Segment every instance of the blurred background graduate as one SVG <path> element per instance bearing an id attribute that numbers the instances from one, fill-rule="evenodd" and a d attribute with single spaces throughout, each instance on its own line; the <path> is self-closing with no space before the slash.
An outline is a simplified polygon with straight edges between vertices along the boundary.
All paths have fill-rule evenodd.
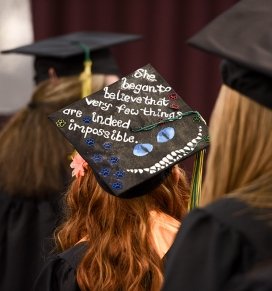
<path id="1" fill-rule="evenodd" d="M 52 248 L 51 242 L 54 230 L 61 215 L 61 195 L 65 190 L 70 178 L 69 156 L 73 150 L 71 146 L 51 123 L 48 119 L 48 115 L 66 105 L 80 99 L 83 94 L 89 94 L 118 79 L 118 67 L 109 50 L 109 46 L 128 41 L 138 39 L 138 36 L 121 34 L 85 33 L 80 32 L 46 40 L 10 50 L 6 53 L 21 53 L 35 55 L 35 79 L 36 85 L 29 103 L 11 117 L 0 134 L 0 246 L 0 289 L 4 291 L 15 290 L 31 290 L 34 279 L 38 273 L 48 253 Z M 90 50 L 92 55 L 91 60 L 89 54 Z"/>
<path id="2" fill-rule="evenodd" d="M 190 44 L 205 51 L 218 55 L 223 59 L 221 67 L 222 84 L 212 116 L 210 128 L 211 144 L 201 204 L 201 208 L 194 210 L 187 216 L 168 256 L 164 290 L 174 291 L 180 290 L 193 291 L 197 290 L 262 291 L 272 290 L 272 143 L 272 39 L 271 35 L 272 15 L 272 2 L 268 0 L 243 0 L 221 15 L 189 40 Z"/>

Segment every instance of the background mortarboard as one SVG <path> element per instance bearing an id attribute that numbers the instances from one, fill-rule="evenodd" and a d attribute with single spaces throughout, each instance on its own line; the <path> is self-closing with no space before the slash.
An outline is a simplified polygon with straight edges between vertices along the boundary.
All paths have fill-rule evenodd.
<path id="1" fill-rule="evenodd" d="M 89 48 L 91 53 L 91 58 L 93 62 L 92 69 L 93 73 L 110 74 L 118 74 L 119 72 L 118 67 L 109 50 L 110 47 L 123 43 L 139 40 L 142 37 L 138 35 L 106 32 L 77 32 L 35 42 L 35 43 L 8 50 L 2 51 L 2 53 L 17 53 L 31 55 L 35 55 L 35 69 L 36 73 L 35 80 L 37 83 L 48 78 L 48 69 L 53 66 L 58 76 L 67 76 L 79 74 L 83 70 L 84 52 L 79 43 L 83 44 Z"/>
<path id="2" fill-rule="evenodd" d="M 224 83 L 236 90 L 258 102 L 272 109 L 272 100 L 271 96 L 272 88 L 272 39 L 271 35 L 272 19 L 272 0 L 242 0 L 225 12 L 219 16 L 198 33 L 189 39 L 188 43 L 195 47 L 214 54 L 222 58 L 228 60 L 222 64 L 222 75 Z"/>
<path id="3" fill-rule="evenodd" d="M 147 65 L 105 88 L 52 114 L 50 118 L 73 145 L 82 157 L 86 160 L 93 170 L 101 185 L 108 192 L 117 196 L 138 196 L 145 192 L 145 187 L 154 179 L 164 173 L 169 168 L 204 148 L 208 146 L 208 129 L 201 116 L 190 108 L 151 65 Z"/>

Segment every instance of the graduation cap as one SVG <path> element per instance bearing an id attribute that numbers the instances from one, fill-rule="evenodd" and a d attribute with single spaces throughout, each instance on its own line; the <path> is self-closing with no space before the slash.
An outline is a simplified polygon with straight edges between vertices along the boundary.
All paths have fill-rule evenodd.
<path id="1" fill-rule="evenodd" d="M 99 183 L 108 193 L 122 197 L 130 197 L 142 195 L 150 185 L 154 185 L 171 167 L 208 146 L 208 129 L 205 122 L 197 111 L 193 111 L 150 64 L 148 64 L 109 86 L 50 115 L 49 117 L 71 143 L 92 169 Z"/>
<path id="2" fill-rule="evenodd" d="M 222 77 L 225 84 L 263 105 L 272 108 L 272 79 L 272 39 L 271 35 L 272 19 L 272 0 L 244 0 L 240 1 L 225 12 L 216 18 L 199 32 L 189 39 L 188 43 L 195 47 L 218 56 L 225 60 L 222 64 Z"/>
<path id="3" fill-rule="evenodd" d="M 69 76 L 79 74 L 83 69 L 83 61 L 89 58 L 92 60 L 92 73 L 111 74 L 119 74 L 118 67 L 108 48 L 120 44 L 138 40 L 142 37 L 140 35 L 119 33 L 103 32 L 77 32 L 50 38 L 27 45 L 8 50 L 1 51 L 4 53 L 16 53 L 36 56 L 35 57 L 35 69 L 36 73 L 35 80 L 37 83 L 48 78 L 48 70 L 52 67 L 54 68 L 58 76 Z M 90 56 L 88 55 L 90 51 Z"/>

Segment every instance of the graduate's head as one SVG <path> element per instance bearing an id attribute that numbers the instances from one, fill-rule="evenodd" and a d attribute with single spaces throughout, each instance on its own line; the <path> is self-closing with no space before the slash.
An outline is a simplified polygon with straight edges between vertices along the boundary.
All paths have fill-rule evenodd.
<path id="1" fill-rule="evenodd" d="M 83 203 L 81 207 L 87 207 L 88 203 L 92 200 L 94 189 L 99 189 L 98 194 L 107 201 L 116 201 L 122 205 L 135 201 L 142 201 L 151 192 L 160 190 L 163 194 L 157 194 L 158 201 L 165 200 L 166 204 L 160 208 L 161 212 L 165 208 L 166 214 L 175 204 L 179 205 L 176 211 L 184 212 L 183 208 L 180 203 L 175 203 L 175 196 L 180 189 L 173 180 L 176 175 L 176 167 L 172 176 L 173 167 L 188 157 L 202 150 L 208 146 L 207 134 L 208 130 L 204 121 L 198 112 L 192 110 L 166 82 L 150 64 L 139 69 L 117 82 L 50 115 L 50 118 L 56 126 L 73 145 L 78 153 L 74 157 L 71 165 L 74 169 L 73 174 L 80 177 L 80 182 L 76 181 L 73 183 L 78 186 L 73 188 Z M 85 168 L 91 168 L 92 179 L 88 178 L 89 170 L 85 175 Z M 170 184 L 166 188 L 162 182 L 172 179 Z M 136 84 L 141 87 L 140 92 L 134 92 Z M 84 184 L 84 196 L 79 194 Z M 183 199 L 184 207 L 187 203 L 187 199 Z M 163 189 L 158 188 L 159 184 Z"/>
<path id="2" fill-rule="evenodd" d="M 272 207 L 271 189 L 272 167 L 272 153 L 270 149 L 272 145 L 272 138 L 271 134 L 272 126 L 272 48 L 271 33 L 269 28 L 272 24 L 272 2 L 268 0 L 257 1 L 253 0 L 242 0 L 214 20 L 189 40 L 189 44 L 208 52 L 219 56 L 223 59 L 221 65 L 221 74 L 223 83 L 211 119 L 210 135 L 212 141 L 208 161 L 203 198 L 204 205 L 226 194 L 231 194 L 242 198 L 255 206 Z"/>
<path id="3" fill-rule="evenodd" d="M 184 172 L 176 164 L 162 181 L 143 195 L 138 197 L 124 199 L 107 193 L 99 184 L 91 168 L 87 165 L 84 170 L 84 175 L 75 179 L 72 183 L 66 197 L 66 208 L 68 218 L 57 233 L 57 243 L 62 250 L 70 247 L 85 237 L 91 244 L 77 271 L 77 281 L 82 290 L 104 290 L 108 289 L 117 290 L 122 287 L 127 290 L 134 285 L 136 290 L 146 290 L 152 286 L 151 290 L 159 290 L 163 280 L 162 270 L 163 266 L 161 258 L 154 247 L 151 232 L 150 212 L 165 213 L 180 221 L 186 215 L 189 195 L 189 186 Z"/>
<path id="4" fill-rule="evenodd" d="M 192 110 L 151 65 L 146 65 L 111 85 L 91 95 L 65 107 L 49 116 L 52 121 L 72 144 L 92 169 L 100 185 L 110 194 L 123 198 L 129 198 L 145 194 L 141 189 L 142 183 L 146 182 L 150 185 L 156 184 L 170 168 L 207 147 L 209 143 L 208 136 L 208 129 L 201 115 L 196 111 Z"/>
<path id="5" fill-rule="evenodd" d="M 189 197 L 189 187 L 185 171 L 176 165 L 172 168 L 167 175 L 151 188 L 143 195 L 131 198 L 120 198 L 105 191 L 98 182 L 91 168 L 86 164 L 83 174 L 74 179 L 66 195 L 67 204 L 67 208 L 70 224 L 74 223 L 78 224 L 73 233 L 70 232 L 69 228 L 62 228 L 62 236 L 61 247 L 66 248 L 71 246 L 86 236 L 96 237 L 102 237 L 106 233 L 114 237 L 114 231 L 129 229 L 134 228 L 138 232 L 140 224 L 147 224 L 149 211 L 154 210 L 160 212 L 164 212 L 179 220 L 183 218 L 187 212 L 188 201 Z M 76 162 L 79 163 L 79 158 Z"/>
<path id="6" fill-rule="evenodd" d="M 204 121 L 198 112 L 192 110 L 151 65 L 146 65 L 113 84 L 50 115 L 52 121 L 75 147 L 78 153 L 74 158 L 71 165 L 74 169 L 73 174 L 77 177 L 68 193 L 68 218 L 58 234 L 60 245 L 66 249 L 85 236 L 90 240 L 91 244 L 77 272 L 77 278 L 81 288 L 88 290 L 159 290 L 162 282 L 162 262 L 151 243 L 150 212 L 163 213 L 179 220 L 187 213 L 189 189 L 184 172 L 176 166 L 183 160 L 208 146 L 207 134 L 208 130 Z M 84 270 L 88 275 L 88 279 L 84 274 Z"/>

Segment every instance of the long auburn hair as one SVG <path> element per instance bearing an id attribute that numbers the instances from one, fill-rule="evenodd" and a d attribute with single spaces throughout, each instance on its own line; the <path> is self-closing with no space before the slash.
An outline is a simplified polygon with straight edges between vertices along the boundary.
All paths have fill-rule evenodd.
<path id="1" fill-rule="evenodd" d="M 182 174 L 178 184 L 175 180 L 172 173 L 155 189 L 143 196 L 127 199 L 118 198 L 107 193 L 100 187 L 90 168 L 89 167 L 84 176 L 74 180 L 67 193 L 67 213 L 65 221 L 56 234 L 57 243 L 60 250 L 64 250 L 74 245 L 86 236 L 88 243 L 88 248 L 77 270 L 77 281 L 81 290 L 105 290 L 109 291 L 124 290 L 128 291 L 153 290 L 159 290 L 163 280 L 162 269 L 163 271 L 162 261 L 152 246 L 149 219 L 149 212 L 153 210 L 165 213 L 180 221 L 187 212 L 189 187 L 184 171 L 180 170 Z"/>
<path id="2" fill-rule="evenodd" d="M 268 208 L 272 208 L 272 111 L 262 106 L 223 84 L 216 105 L 211 118 L 210 130 L 211 140 L 210 150 L 207 162 L 207 167 L 202 198 L 201 205 L 205 205 L 223 196 L 236 197 L 246 202 L 254 207 Z"/>

